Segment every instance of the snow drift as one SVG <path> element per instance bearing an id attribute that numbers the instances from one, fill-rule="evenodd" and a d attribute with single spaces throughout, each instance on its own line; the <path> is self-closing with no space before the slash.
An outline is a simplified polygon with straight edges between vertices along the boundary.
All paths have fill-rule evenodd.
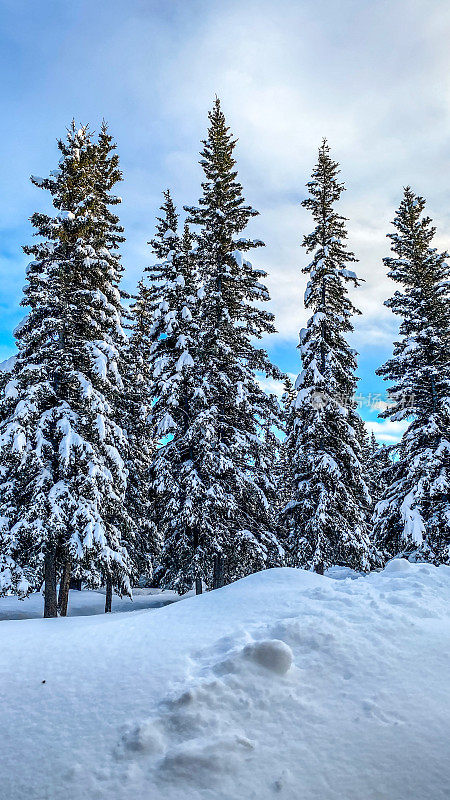
<path id="1" fill-rule="evenodd" d="M 382 572 L 359 578 L 338 580 L 292 569 L 276 569 L 253 575 L 223 589 L 162 608 L 112 615 L 46 620 L 5 621 L 0 624 L 1 762 L 1 800 L 55 800 L 60 797 L 118 800 L 142 797 L 169 800 L 226 800 L 280 798 L 299 800 L 442 800 L 448 797 L 450 770 L 448 759 L 450 674 L 449 653 L 450 569 L 396 560 Z"/>

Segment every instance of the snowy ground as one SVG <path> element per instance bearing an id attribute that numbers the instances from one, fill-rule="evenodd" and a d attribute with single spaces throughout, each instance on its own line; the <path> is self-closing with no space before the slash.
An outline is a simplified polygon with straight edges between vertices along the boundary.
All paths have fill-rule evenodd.
<path id="1" fill-rule="evenodd" d="M 0 625 L 0 795 L 3 800 L 98 800 L 264 800 L 275 797 L 302 800 L 447 800 L 449 783 L 450 698 L 450 568 L 410 564 L 400 560 L 365 578 L 339 580 L 285 568 L 254 575 L 226 588 L 162 608 L 64 619 L 3 621 Z"/>
<path id="2" fill-rule="evenodd" d="M 177 601 L 181 599 L 179 595 L 174 592 L 162 591 L 155 589 L 133 589 L 133 599 L 113 595 L 112 608 L 112 613 L 133 611 L 150 608 L 159 608 Z M 20 600 L 15 597 L 0 597 L 0 620 L 13 620 L 37 618 L 43 618 L 43 597 L 41 593 L 34 593 L 24 600 Z M 69 616 L 90 616 L 104 613 L 105 601 L 105 591 L 70 591 L 68 611 Z"/>

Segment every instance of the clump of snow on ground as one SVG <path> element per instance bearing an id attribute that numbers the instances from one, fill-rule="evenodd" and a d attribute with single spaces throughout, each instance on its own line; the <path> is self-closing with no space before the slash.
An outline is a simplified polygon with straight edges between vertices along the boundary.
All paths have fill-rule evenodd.
<path id="1" fill-rule="evenodd" d="M 291 648 L 284 642 L 278 639 L 271 639 L 258 642 L 254 642 L 246 646 L 243 651 L 243 657 L 254 662 L 277 674 L 283 675 L 290 669 L 293 659 L 293 654 Z"/>
<path id="2" fill-rule="evenodd" d="M 138 797 L 171 800 L 267 800 L 274 797 L 298 800 L 446 800 L 450 776 L 448 757 L 450 674 L 448 643 L 450 631 L 450 568 L 398 561 L 391 562 L 384 571 L 363 577 L 336 575 L 340 580 L 291 569 L 275 569 L 253 575 L 226 588 L 162 608 L 121 614 L 49 620 L 8 621 L 0 624 L 0 684 L 2 752 L 0 782 L 7 800 L 52 800 L 64 794 L 72 800 L 127 800 Z"/>

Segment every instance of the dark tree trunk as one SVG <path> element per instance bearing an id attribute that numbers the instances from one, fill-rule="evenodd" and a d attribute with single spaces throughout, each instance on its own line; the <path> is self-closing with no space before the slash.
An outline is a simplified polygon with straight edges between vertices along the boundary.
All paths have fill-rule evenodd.
<path id="1" fill-rule="evenodd" d="M 314 570 L 317 574 L 322 575 L 324 574 L 324 564 L 322 560 L 315 565 Z"/>
<path id="2" fill-rule="evenodd" d="M 44 560 L 44 618 L 58 617 L 57 590 L 56 552 L 54 545 L 49 545 Z"/>
<path id="3" fill-rule="evenodd" d="M 202 594 L 202 579 L 198 577 L 197 577 L 195 581 L 195 585 L 196 595 Z"/>
<path id="4" fill-rule="evenodd" d="M 105 609 L 105 613 L 110 613 L 112 609 L 112 582 L 110 577 L 107 577 L 106 582 L 106 588 Z"/>
<path id="5" fill-rule="evenodd" d="M 224 566 L 223 557 L 220 553 L 214 556 L 213 577 L 213 589 L 221 588 L 224 584 Z"/>
<path id="6" fill-rule="evenodd" d="M 71 580 L 72 559 L 68 558 L 64 563 L 61 579 L 58 600 L 58 608 L 61 616 L 67 616 L 68 603 L 69 597 L 69 592 Z"/>
<path id="7" fill-rule="evenodd" d="M 70 589 L 73 590 L 81 591 L 82 587 L 82 582 L 81 578 L 71 578 L 70 581 Z"/>

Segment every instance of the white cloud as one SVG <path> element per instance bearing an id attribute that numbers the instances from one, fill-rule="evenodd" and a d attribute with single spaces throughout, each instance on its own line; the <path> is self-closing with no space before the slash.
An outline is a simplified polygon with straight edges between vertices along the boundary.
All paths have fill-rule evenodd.
<path id="1" fill-rule="evenodd" d="M 393 444 L 399 441 L 407 427 L 408 423 L 404 422 L 393 422 L 389 420 L 385 420 L 381 421 L 366 421 L 365 424 L 369 431 L 374 433 L 378 441 L 389 444 Z"/>
<path id="2" fill-rule="evenodd" d="M 390 405 L 391 404 L 386 401 L 382 400 L 378 400 L 374 402 L 373 402 L 370 408 L 374 411 L 379 411 L 384 412 Z"/>
<path id="3" fill-rule="evenodd" d="M 300 205 L 322 135 L 328 136 L 334 156 L 341 162 L 342 176 L 348 188 L 341 201 L 342 212 L 349 217 L 350 244 L 361 261 L 357 270 L 366 283 L 353 295 L 365 318 L 356 321 L 360 343 L 390 342 L 394 326 L 390 312 L 382 303 L 394 290 L 380 259 L 389 253 L 388 231 L 405 182 L 430 198 L 430 210 L 444 230 L 448 178 L 440 167 L 447 147 L 449 111 L 448 53 L 446 47 L 450 10 L 446 2 L 411 3 L 407 0 L 390 5 L 388 26 L 384 2 L 362 4 L 356 0 L 293 3 L 287 0 L 277 3 L 259 2 L 210 4 L 208 13 L 203 4 L 197 33 L 183 39 L 166 76 L 169 88 L 160 98 L 168 119 L 173 119 L 176 132 L 188 125 L 189 135 L 184 147 L 190 147 L 196 132 L 203 136 L 206 110 L 215 92 L 220 95 L 232 130 L 240 137 L 236 154 L 247 197 L 262 214 L 253 224 L 255 234 L 266 240 L 266 250 L 258 252 L 258 260 L 269 272 L 269 283 L 280 339 L 294 342 L 306 318 L 302 297 L 306 279 L 300 271 L 309 258 L 300 247 L 301 238 L 313 226 L 310 218 Z M 165 163 L 174 171 L 184 158 L 178 144 Z"/>
<path id="4" fill-rule="evenodd" d="M 269 394 L 274 394 L 280 401 L 284 391 L 284 385 L 282 381 L 278 381 L 271 378 L 259 377 L 258 376 L 257 380 L 259 384 L 264 391 Z M 298 376 L 291 373 L 287 373 L 287 374 L 293 384 Z"/>
<path id="5" fill-rule="evenodd" d="M 349 244 L 360 260 L 358 271 L 366 283 L 352 295 L 365 316 L 355 320 L 359 342 L 385 346 L 391 343 L 396 324 L 383 302 L 393 291 L 380 259 L 390 252 L 386 235 L 406 182 L 426 196 L 440 235 L 435 244 L 443 249 L 448 243 L 443 235 L 449 226 L 447 158 L 450 111 L 450 6 L 446 0 L 398 0 L 387 7 L 384 0 L 363 3 L 359 0 L 277 0 L 194 0 L 163 5 L 132 0 L 110 0 L 107 15 L 100 11 L 103 5 L 82 1 L 54 11 L 52 3 L 40 4 L 39 13 L 24 15 L 11 3 L 3 27 L 21 51 L 25 97 L 18 110 L 15 105 L 20 86 L 3 114 L 2 215 L 6 225 L 24 225 L 10 236 L 17 249 L 17 270 L 12 274 L 9 263 L 1 277 L 12 307 L 16 308 L 25 263 L 18 246 L 31 237 L 25 220 L 44 198 L 26 184 L 29 172 L 45 173 L 56 161 L 54 142 L 74 113 L 79 120 L 91 120 L 94 128 L 105 114 L 118 141 L 125 177 L 121 214 L 128 236 L 125 252 L 126 286 L 132 288 L 152 256 L 145 242 L 151 237 L 161 189 L 171 185 L 179 204 L 197 201 L 201 178 L 196 156 L 207 125 L 206 113 L 216 92 L 221 96 L 229 124 L 239 139 L 235 154 L 246 197 L 262 213 L 252 224 L 252 234 L 266 240 L 267 248 L 258 252 L 257 261 L 269 271 L 268 281 L 279 334 L 275 341 L 293 346 L 307 316 L 302 304 L 306 278 L 300 272 L 309 259 L 300 246 L 303 235 L 312 229 L 311 218 L 300 206 L 321 137 L 327 136 L 347 187 L 340 207 L 349 220 Z"/>

